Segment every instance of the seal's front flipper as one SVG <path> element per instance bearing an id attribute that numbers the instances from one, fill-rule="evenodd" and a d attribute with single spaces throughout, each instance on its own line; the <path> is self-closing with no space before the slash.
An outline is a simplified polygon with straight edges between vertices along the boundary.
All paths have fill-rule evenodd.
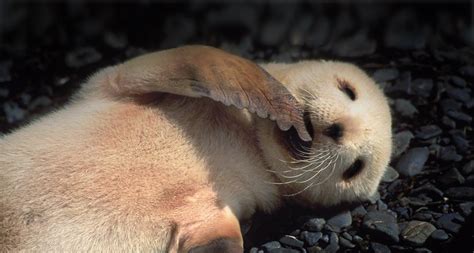
<path id="1" fill-rule="evenodd" d="M 103 81 L 97 82 L 102 92 L 116 96 L 129 96 L 160 92 L 192 97 L 207 97 L 228 105 L 233 105 L 239 108 L 245 108 L 263 118 L 269 117 L 277 122 L 280 129 L 287 130 L 293 125 L 301 138 L 307 141 L 312 140 L 304 125 L 303 116 L 303 108 L 285 86 L 278 81 L 262 68 L 251 61 L 215 48 L 204 46 L 187 46 L 148 54 L 135 58 L 117 66 L 104 70 Z"/>

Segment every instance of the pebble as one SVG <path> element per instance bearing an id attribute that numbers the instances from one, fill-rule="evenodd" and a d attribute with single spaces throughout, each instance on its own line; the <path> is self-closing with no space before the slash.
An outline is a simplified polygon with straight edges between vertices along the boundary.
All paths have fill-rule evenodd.
<path id="1" fill-rule="evenodd" d="M 472 160 L 470 161 L 463 166 L 462 171 L 464 175 L 472 174 L 474 171 L 474 160 Z"/>
<path id="2" fill-rule="evenodd" d="M 446 190 L 446 195 L 450 198 L 455 199 L 459 199 L 474 200 L 474 187 L 451 187 Z"/>
<path id="3" fill-rule="evenodd" d="M 363 228 L 367 230 L 368 232 L 381 239 L 390 242 L 399 242 L 399 235 L 400 231 L 395 217 L 389 213 L 385 211 L 371 211 L 364 217 L 363 222 Z"/>
<path id="4" fill-rule="evenodd" d="M 314 232 L 318 232 L 321 231 L 326 223 L 326 222 L 324 219 L 320 218 L 312 218 L 303 225 L 303 229 Z"/>
<path id="5" fill-rule="evenodd" d="M 433 80 L 431 79 L 414 79 L 412 83 L 412 93 L 423 97 L 429 97 L 433 88 Z"/>
<path id="6" fill-rule="evenodd" d="M 339 249 L 339 239 L 338 235 L 334 232 L 331 232 L 329 241 L 329 245 L 325 248 L 324 247 L 324 252 L 327 253 L 336 253 Z"/>
<path id="7" fill-rule="evenodd" d="M 12 62 L 10 61 L 1 61 L 0 64 L 0 83 L 5 82 L 9 82 L 12 80 L 11 75 L 10 69 L 11 69 Z"/>
<path id="8" fill-rule="evenodd" d="M 6 116 L 6 119 L 8 123 L 13 123 L 21 121 L 24 119 L 27 113 L 27 111 L 19 107 L 20 106 L 16 103 L 11 101 L 8 101 L 3 104 L 3 109 Z"/>
<path id="9" fill-rule="evenodd" d="M 455 85 L 459 87 L 466 87 L 467 83 L 464 79 L 458 76 L 450 76 L 449 80 Z"/>
<path id="10" fill-rule="evenodd" d="M 463 154 L 468 152 L 470 145 L 469 141 L 464 137 L 464 133 L 462 131 L 458 130 L 450 130 L 451 138 L 456 147 L 459 152 Z"/>
<path id="11" fill-rule="evenodd" d="M 282 244 L 293 247 L 298 248 L 302 248 L 304 244 L 304 242 L 300 240 L 299 241 L 296 237 L 288 235 L 286 235 L 281 238 L 280 238 L 279 242 Z"/>
<path id="12" fill-rule="evenodd" d="M 466 102 L 470 100 L 471 96 L 470 95 L 469 89 L 465 88 L 455 88 L 451 86 L 449 86 L 446 90 L 446 92 L 449 97 L 462 102 Z"/>
<path id="13" fill-rule="evenodd" d="M 446 113 L 448 114 L 447 115 L 453 119 L 456 120 L 469 123 L 470 122 L 472 121 L 472 117 L 465 113 L 458 111 L 450 111 Z"/>
<path id="14" fill-rule="evenodd" d="M 343 237 L 339 237 L 339 242 L 340 246 L 347 248 L 355 248 L 355 245 L 348 240 Z"/>
<path id="15" fill-rule="evenodd" d="M 370 243 L 371 247 L 373 253 L 391 253 L 391 251 L 389 247 L 383 244 L 376 242 L 372 242 Z"/>
<path id="16" fill-rule="evenodd" d="M 332 51 L 335 55 L 342 57 L 359 57 L 367 55 L 373 54 L 376 48 L 376 42 L 368 37 L 366 33 L 367 32 L 359 31 L 352 36 L 347 38 L 342 38 L 334 43 Z"/>
<path id="17" fill-rule="evenodd" d="M 419 174 L 422 170 L 429 156 L 429 152 L 428 148 L 424 147 L 414 148 L 408 150 L 405 154 L 401 156 L 395 167 L 398 172 L 403 175 L 407 177 L 411 177 Z"/>
<path id="18" fill-rule="evenodd" d="M 348 211 L 347 211 L 334 216 L 327 220 L 327 224 L 328 224 L 337 230 L 334 232 L 340 232 L 341 228 L 344 228 L 350 226 L 352 223 L 352 217 L 350 212 Z"/>
<path id="19" fill-rule="evenodd" d="M 443 215 L 436 222 L 437 227 L 448 231 L 454 233 L 458 233 L 462 226 L 458 223 L 460 223 L 464 222 L 464 218 L 460 215 L 457 213 L 451 213 Z"/>
<path id="20" fill-rule="evenodd" d="M 68 53 L 65 60 L 67 66 L 71 68 L 79 68 L 99 61 L 102 59 L 102 55 L 94 48 L 88 47 L 83 47 L 85 48 L 80 48 Z"/>
<path id="21" fill-rule="evenodd" d="M 352 216 L 357 216 L 362 217 L 366 215 L 367 213 L 367 211 L 363 205 L 360 205 L 358 206 L 351 211 Z"/>
<path id="22" fill-rule="evenodd" d="M 473 77 L 474 77 L 474 65 L 467 65 L 465 66 L 461 66 L 463 67 L 459 68 L 459 73 L 464 76 Z"/>
<path id="23" fill-rule="evenodd" d="M 460 209 L 462 214 L 467 217 L 468 216 L 472 213 L 474 206 L 474 202 L 464 202 L 466 203 L 461 203 L 459 206 Z"/>
<path id="24" fill-rule="evenodd" d="M 387 166 L 387 167 L 382 178 L 382 182 L 389 183 L 394 181 L 399 178 L 399 174 L 393 167 L 389 166 Z"/>
<path id="25" fill-rule="evenodd" d="M 316 245 L 323 235 L 321 232 L 313 232 L 303 231 L 300 235 L 300 239 L 302 239 L 308 246 L 312 246 Z"/>
<path id="26" fill-rule="evenodd" d="M 416 220 L 427 221 L 429 222 L 430 221 L 433 219 L 433 215 L 431 213 L 427 212 L 419 212 L 415 214 L 411 217 Z"/>
<path id="27" fill-rule="evenodd" d="M 444 114 L 448 113 L 450 111 L 458 111 L 461 109 L 462 105 L 462 104 L 458 102 L 453 99 L 444 99 L 439 102 L 439 103 L 442 110 Z"/>
<path id="28" fill-rule="evenodd" d="M 277 241 L 270 241 L 272 242 L 268 242 L 262 245 L 262 248 L 267 252 L 268 252 L 273 249 L 281 248 L 281 244 Z"/>
<path id="29" fill-rule="evenodd" d="M 49 98 L 45 96 L 41 96 L 36 98 L 28 105 L 28 110 L 34 110 L 38 108 L 39 107 L 46 107 L 52 104 L 52 100 Z"/>
<path id="30" fill-rule="evenodd" d="M 441 229 L 437 229 L 431 233 L 431 235 L 430 237 L 435 240 L 440 241 L 444 241 L 448 239 L 449 239 L 449 235 L 443 230 Z"/>
<path id="31" fill-rule="evenodd" d="M 399 73 L 398 69 L 394 68 L 387 68 L 383 69 L 379 69 L 374 72 L 372 76 L 373 79 L 378 83 L 390 81 L 397 79 L 399 77 Z"/>
<path id="32" fill-rule="evenodd" d="M 418 131 L 416 131 L 416 137 L 420 139 L 425 140 L 435 137 L 441 134 L 442 133 L 442 129 L 439 126 L 435 125 L 428 125 L 420 127 Z"/>
<path id="33" fill-rule="evenodd" d="M 404 152 L 408 148 L 411 141 L 414 137 L 414 136 L 411 131 L 407 130 L 396 133 L 393 137 L 394 141 L 393 142 L 394 147 L 393 156 L 397 157 Z"/>
<path id="34" fill-rule="evenodd" d="M 408 100 L 404 99 L 396 99 L 395 102 L 395 110 L 401 115 L 405 117 L 412 118 L 416 113 L 417 115 L 418 111 L 414 105 Z"/>
<path id="35" fill-rule="evenodd" d="M 268 253 L 300 253 L 300 251 L 295 249 L 285 248 L 276 248 L 274 249 L 268 250 Z"/>
<path id="36" fill-rule="evenodd" d="M 430 223 L 422 221 L 418 221 L 414 220 L 409 222 L 408 222 L 406 226 L 401 232 L 401 238 L 408 243 L 416 246 L 420 246 L 424 244 L 427 239 L 428 239 L 432 232 L 436 230 L 436 228 Z"/>
<path id="37" fill-rule="evenodd" d="M 458 185 L 463 184 L 465 180 L 464 178 L 459 171 L 455 168 L 451 168 L 445 173 L 439 177 L 438 178 L 438 182 L 439 182 L 446 186 Z"/>

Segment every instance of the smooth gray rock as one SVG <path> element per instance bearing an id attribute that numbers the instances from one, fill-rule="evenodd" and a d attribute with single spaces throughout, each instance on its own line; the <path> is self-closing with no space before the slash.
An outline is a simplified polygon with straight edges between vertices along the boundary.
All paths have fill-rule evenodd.
<path id="1" fill-rule="evenodd" d="M 411 177 L 416 175 L 421 172 L 429 156 L 429 151 L 427 147 L 421 147 L 419 148 L 414 148 L 410 149 L 402 156 L 400 158 L 396 165 L 396 170 L 401 174 L 407 177 Z"/>
<path id="2" fill-rule="evenodd" d="M 364 217 L 362 225 L 364 229 L 374 236 L 386 241 L 391 242 L 399 242 L 399 233 L 400 235 L 399 227 L 394 216 L 389 213 L 385 211 L 371 211 Z"/>
<path id="3" fill-rule="evenodd" d="M 428 239 L 432 232 L 436 230 L 436 227 L 435 227 L 430 223 L 422 221 L 418 221 L 415 220 L 408 222 L 406 226 L 401 232 L 401 238 L 408 243 L 416 246 L 420 246 L 424 244 L 427 239 Z"/>

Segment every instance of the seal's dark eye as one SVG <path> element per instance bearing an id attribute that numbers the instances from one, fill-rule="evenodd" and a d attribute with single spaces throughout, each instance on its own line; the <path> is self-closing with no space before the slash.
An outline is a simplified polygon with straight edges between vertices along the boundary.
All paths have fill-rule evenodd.
<path id="1" fill-rule="evenodd" d="M 354 162 L 343 174 L 343 179 L 347 181 L 358 175 L 362 170 L 364 166 L 364 164 L 362 160 L 360 159 L 358 159 L 354 161 Z"/>
<path id="2" fill-rule="evenodd" d="M 297 159 L 303 159 L 306 155 L 304 154 L 309 152 L 312 145 L 312 141 L 305 141 L 299 138 L 299 136 L 295 128 L 291 127 L 288 131 L 284 132 L 284 141 L 288 149 L 293 157 Z M 312 124 L 310 119 L 310 115 L 308 111 L 305 111 L 304 116 L 305 125 L 307 130 L 311 137 L 313 137 L 314 132 Z"/>
<path id="3" fill-rule="evenodd" d="M 344 80 L 338 79 L 339 89 L 345 93 L 351 100 L 355 101 L 357 98 L 354 88 L 346 81 Z"/>

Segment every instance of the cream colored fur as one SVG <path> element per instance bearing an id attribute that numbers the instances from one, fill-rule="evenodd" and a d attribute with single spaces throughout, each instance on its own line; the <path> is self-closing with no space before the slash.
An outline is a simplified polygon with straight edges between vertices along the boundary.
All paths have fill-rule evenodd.
<path id="1" fill-rule="evenodd" d="M 242 241 L 237 220 L 248 218 L 258 209 L 269 212 L 278 207 L 284 195 L 299 191 L 306 185 L 292 184 L 271 184 L 286 182 L 276 173 L 288 169 L 289 153 L 275 141 L 279 132 L 273 121 L 262 119 L 244 110 L 228 107 L 206 98 L 197 99 L 164 94 L 152 105 L 106 95 L 90 87 L 100 87 L 102 71 L 82 88 L 87 90 L 63 108 L 40 119 L 12 133 L 0 138 L 0 252 L 12 251 L 59 252 L 186 252 L 192 247 L 220 237 L 232 237 Z M 316 131 L 314 138 L 315 148 L 322 146 L 335 148 L 340 155 L 341 162 L 332 175 L 324 184 L 310 188 L 294 197 L 307 204 L 333 204 L 366 198 L 375 192 L 391 154 L 390 114 L 383 94 L 364 73 L 352 65 L 334 62 L 307 61 L 294 64 L 263 65 L 272 75 L 285 84 L 295 97 L 302 102 L 305 95 L 301 88 L 309 91 L 316 97 L 309 99 L 310 107 L 314 109 L 313 123 Z M 350 128 L 347 136 L 339 146 L 322 136 L 317 130 L 335 120 L 345 120 Z M 340 176 L 358 155 L 367 160 L 367 168 L 354 181 L 344 182 Z M 350 101 L 337 88 L 336 77 L 349 80 L 358 89 L 359 101 Z"/>

